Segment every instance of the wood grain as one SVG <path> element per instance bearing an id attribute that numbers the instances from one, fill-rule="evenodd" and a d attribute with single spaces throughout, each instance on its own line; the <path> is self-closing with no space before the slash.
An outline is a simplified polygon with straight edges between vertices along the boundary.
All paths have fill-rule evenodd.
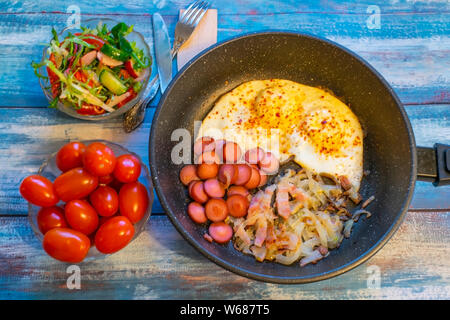
<path id="1" fill-rule="evenodd" d="M 237 1 L 217 0 L 212 2 L 214 8 L 220 8 L 220 15 L 267 15 L 285 13 L 304 13 L 359 14 L 366 12 L 369 5 L 377 5 L 382 13 L 389 14 L 418 13 L 416 14 L 447 13 L 450 9 L 450 4 L 446 0 L 418 1 L 398 1 L 372 0 L 368 2 L 341 0 L 320 1 L 314 0 L 265 0 L 262 6 L 260 0 L 244 0 Z M 111 0 L 107 2 L 93 2 L 89 0 L 80 0 L 75 3 L 84 13 L 99 13 L 110 14 L 125 13 L 131 15 L 140 15 L 157 11 L 163 14 L 177 15 L 179 9 L 187 7 L 192 1 L 188 0 L 141 0 L 129 1 Z M 74 4 L 72 0 L 61 0 L 56 2 L 51 0 L 42 0 L 38 2 L 30 0 L 22 1 L 4 0 L 0 12 L 14 13 L 19 12 L 66 12 L 68 7 Z"/>
<path id="2" fill-rule="evenodd" d="M 44 108 L 8 108 L 3 110 L 2 117 L 0 121 L 0 164 L 0 179 L 2 186 L 0 193 L 0 212 L 12 215 L 24 215 L 27 211 L 26 203 L 20 196 L 18 190 L 20 182 L 26 176 L 36 172 L 47 156 L 56 151 L 66 142 L 76 140 L 88 140 L 94 138 L 109 140 L 120 144 L 141 156 L 144 162 L 148 164 L 148 140 L 154 109 L 149 109 L 144 123 L 132 134 L 127 134 L 122 130 L 121 118 L 95 124 L 74 119 L 67 116 L 56 110 Z M 436 142 L 450 144 L 450 105 L 414 105 L 406 108 L 413 127 L 418 145 L 431 146 Z M 450 209 L 450 185 L 437 188 L 428 183 L 418 181 L 411 206 L 413 210 L 428 209 Z M 159 200 L 155 199 L 153 208 L 155 213 L 163 213 Z"/>
<path id="3" fill-rule="evenodd" d="M 403 224 L 388 244 L 366 263 L 340 276 L 316 283 L 301 285 L 279 285 L 253 281 L 226 271 L 208 260 L 182 239 L 166 217 L 152 217 L 145 231 L 124 250 L 100 261 L 81 263 L 81 290 L 68 290 L 66 286 L 68 265 L 54 260 L 45 255 L 24 217 L 0 218 L 0 269 L 2 273 L 0 280 L 0 299 L 22 298 L 27 299 L 164 299 L 358 299 L 450 299 L 450 293 L 450 251 L 449 242 L 450 212 L 409 212 Z M 381 278 L 380 289 L 368 288 L 368 280 L 374 269 L 379 270 Z"/>
<path id="4" fill-rule="evenodd" d="M 414 11 L 388 14 L 383 16 L 380 29 L 368 29 L 366 22 L 368 16 L 366 12 L 344 13 L 278 13 L 260 15 L 256 14 L 223 14 L 219 5 L 218 41 L 243 33 L 268 29 L 281 29 L 311 33 L 338 42 L 359 54 L 371 64 L 388 80 L 405 104 L 450 103 L 449 83 L 450 57 L 450 38 L 447 31 L 450 27 L 450 14 L 434 11 L 424 15 L 417 15 Z M 0 64 L 4 67 L 0 76 L 0 106 L 42 107 L 47 104 L 30 65 L 32 61 L 40 61 L 43 45 L 51 36 L 50 29 L 54 27 L 59 30 L 66 26 L 69 14 L 53 11 L 53 13 L 14 13 L 0 14 Z M 82 19 L 98 17 L 109 17 L 135 25 L 135 29 L 141 32 L 152 47 L 152 34 L 149 14 L 132 15 L 119 13 L 119 9 L 113 14 L 94 15 L 86 13 L 82 14 Z M 163 18 L 168 24 L 169 34 L 173 36 L 177 15 L 167 15 Z M 159 96 L 152 103 L 156 106 Z"/>

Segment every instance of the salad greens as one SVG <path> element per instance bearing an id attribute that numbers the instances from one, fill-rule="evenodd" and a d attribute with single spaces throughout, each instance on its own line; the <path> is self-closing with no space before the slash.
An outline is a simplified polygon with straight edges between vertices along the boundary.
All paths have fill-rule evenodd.
<path id="1" fill-rule="evenodd" d="M 37 77 L 48 79 L 53 97 L 50 107 L 55 107 L 59 101 L 74 108 L 79 114 L 88 115 L 97 115 L 117 110 L 135 97 L 142 88 L 142 82 L 150 72 L 151 62 L 151 57 L 147 56 L 142 49 L 137 47 L 136 43 L 128 41 L 125 37 L 133 30 L 133 26 L 129 26 L 121 22 L 109 30 L 105 24 L 99 25 L 93 29 L 81 27 L 82 32 L 70 33 L 61 41 L 56 31 L 52 29 L 53 36 L 48 49 L 49 57 L 40 64 L 32 62 Z M 48 78 L 37 71 L 44 66 L 47 70 Z"/>

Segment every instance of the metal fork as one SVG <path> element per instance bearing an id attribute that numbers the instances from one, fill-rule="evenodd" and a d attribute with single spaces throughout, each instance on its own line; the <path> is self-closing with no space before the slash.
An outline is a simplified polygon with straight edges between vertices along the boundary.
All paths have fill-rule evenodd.
<path id="1" fill-rule="evenodd" d="M 183 43 L 184 43 L 188 40 L 199 23 L 207 11 L 210 5 L 209 3 L 205 1 L 197 0 L 187 7 L 176 24 L 173 48 L 171 49 L 172 59 L 175 57 Z M 144 120 L 146 107 L 155 96 L 159 87 L 159 75 L 157 74 L 152 80 L 147 87 L 145 94 L 144 93 L 145 98 L 140 100 L 137 104 L 124 114 L 123 121 L 124 130 L 128 133 L 137 128 Z"/>

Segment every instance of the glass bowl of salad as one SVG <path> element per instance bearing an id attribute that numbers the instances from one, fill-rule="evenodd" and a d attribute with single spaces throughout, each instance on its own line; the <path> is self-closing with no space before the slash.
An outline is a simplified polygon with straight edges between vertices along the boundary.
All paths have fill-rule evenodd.
<path id="1" fill-rule="evenodd" d="M 81 22 L 79 29 L 73 28 L 65 28 L 59 33 L 52 29 L 52 39 L 49 44 L 44 50 L 41 63 L 32 63 L 42 89 L 49 102 L 50 107 L 56 108 L 69 115 L 76 118 L 95 121 L 109 119 L 121 115 L 130 109 L 141 99 L 152 73 L 152 61 L 150 49 L 142 35 L 134 30 L 133 26 L 110 19 L 90 19 Z"/>

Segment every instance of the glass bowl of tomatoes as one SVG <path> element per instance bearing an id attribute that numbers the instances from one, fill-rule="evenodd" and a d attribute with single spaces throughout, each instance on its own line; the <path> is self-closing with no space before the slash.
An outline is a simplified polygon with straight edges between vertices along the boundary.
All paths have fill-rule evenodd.
<path id="1" fill-rule="evenodd" d="M 144 229 L 151 214 L 154 195 L 149 169 L 138 155 L 115 143 L 103 140 L 89 140 L 91 141 L 71 142 L 66 144 L 44 161 L 36 174 L 23 179 L 20 188 L 20 193 L 28 202 L 28 218 L 35 235 L 41 241 L 46 252 L 54 258 L 66 262 L 77 262 L 95 260 L 109 255 L 123 249 L 136 239 Z M 115 168 L 110 174 L 103 175 L 102 171 L 107 170 L 108 165 Z M 63 241 L 71 242 L 69 247 L 61 247 Z M 68 255 L 61 256 L 61 251 L 66 251 Z M 56 256 L 50 254 L 51 250 L 56 251 Z M 108 163 L 108 156 L 115 161 Z"/>
<path id="2" fill-rule="evenodd" d="M 133 25 L 129 25 L 112 19 L 103 18 L 82 20 L 79 27 L 70 26 L 63 29 L 59 33 L 53 30 L 53 37 L 48 46 L 43 49 L 41 62 L 33 65 L 41 87 L 51 107 L 55 108 L 72 117 L 84 120 L 100 121 L 118 117 L 126 112 L 143 99 L 149 80 L 157 74 L 150 48 L 142 34 L 133 29 Z M 120 38 L 120 45 L 117 33 L 122 27 Z M 56 71 L 49 68 L 49 63 L 56 67 Z M 131 52 L 128 57 L 126 50 Z"/>

